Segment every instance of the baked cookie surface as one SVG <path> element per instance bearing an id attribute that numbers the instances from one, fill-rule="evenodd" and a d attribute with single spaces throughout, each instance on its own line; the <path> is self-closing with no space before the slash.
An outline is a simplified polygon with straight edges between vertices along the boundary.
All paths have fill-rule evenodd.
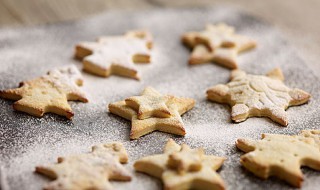
<path id="1" fill-rule="evenodd" d="M 42 117 L 44 114 L 49 112 L 64 116 L 71 120 L 74 114 L 69 104 L 68 105 L 68 100 L 77 101 L 88 102 L 85 93 L 79 88 L 83 83 L 82 75 L 75 66 L 70 66 L 66 67 L 63 67 L 49 71 L 46 75 L 40 77 L 32 80 L 21 82 L 19 88 L 4 90 L 0 90 L 0 97 L 6 99 L 17 100 L 13 105 L 13 109 L 23 112 L 25 112 L 33 116 Z"/>
<path id="2" fill-rule="evenodd" d="M 152 35 L 146 31 L 139 30 L 135 31 L 131 31 L 127 32 L 124 36 L 107 36 L 98 38 L 96 42 L 82 42 L 76 45 L 75 50 L 75 57 L 83 61 L 83 70 L 98 76 L 107 77 L 114 74 L 115 75 L 131 78 L 139 80 L 140 77 L 134 63 L 150 63 L 151 59 L 150 50 L 152 47 Z"/>
<path id="3" fill-rule="evenodd" d="M 120 163 L 128 163 L 128 156 L 125 149 L 121 143 L 116 142 L 94 146 L 92 148 L 92 152 L 85 154 L 73 155 L 65 157 L 59 157 L 57 164 L 46 166 L 37 166 L 35 171 L 55 180 L 44 187 L 45 190 L 86 190 L 90 189 L 101 190 L 109 190 L 113 189 L 108 180 L 127 181 L 131 181 L 131 175 Z"/>
<path id="4" fill-rule="evenodd" d="M 159 178 L 163 181 L 164 187 L 163 189 L 170 190 L 190 189 L 209 190 L 222 190 L 226 188 L 222 179 L 216 172 L 222 165 L 225 159 L 226 158 L 210 155 L 206 155 L 202 149 L 192 149 L 186 144 L 179 145 L 171 139 L 169 139 L 164 149 L 164 153 L 162 154 L 153 155 L 141 158 L 135 162 L 134 167 L 136 171 L 145 173 L 152 176 Z"/>
<path id="5" fill-rule="evenodd" d="M 149 87 L 148 87 L 143 91 L 141 96 L 136 96 L 125 99 L 126 104 L 137 112 L 138 119 L 144 119 L 149 118 L 153 116 L 154 117 L 167 118 L 171 116 L 170 110 L 166 104 L 168 102 L 169 98 L 168 96 L 162 95 L 154 89 Z"/>
<path id="6" fill-rule="evenodd" d="M 286 110 L 289 106 L 301 105 L 305 103 L 310 99 L 311 95 L 304 91 L 296 88 L 292 89 L 288 87 L 283 83 L 284 77 L 281 70 L 277 68 L 266 74 L 266 76 L 260 75 L 255 75 L 247 74 L 243 71 L 239 70 L 233 70 L 230 77 L 231 81 L 225 85 L 221 84 L 212 87 L 207 90 L 207 99 L 215 102 L 228 104 L 232 107 L 231 116 L 232 120 L 236 122 L 241 122 L 250 117 L 267 117 L 276 122 L 284 126 L 288 126 L 288 120 Z"/>
<path id="7" fill-rule="evenodd" d="M 247 153 L 240 157 L 241 164 L 248 170 L 255 174 L 257 176 L 264 179 L 274 176 L 284 180 L 293 186 L 297 187 L 301 187 L 304 179 L 300 167 L 305 166 L 320 171 L 320 145 L 319 147 L 320 134 L 320 130 L 304 130 L 298 135 L 293 136 L 276 134 L 262 134 L 262 140 L 237 139 L 236 146 L 243 151 Z"/>
<path id="8" fill-rule="evenodd" d="M 188 32 L 182 35 L 182 42 L 187 46 L 192 49 L 192 52 L 189 59 L 189 65 L 208 63 L 213 62 L 230 69 L 234 69 L 238 68 L 238 64 L 237 57 L 239 53 L 246 51 L 255 47 L 257 42 L 247 37 L 240 35 L 234 33 L 234 28 L 223 23 L 220 23 L 215 25 L 209 24 L 207 25 L 205 30 L 200 32 Z"/>
<path id="9" fill-rule="evenodd" d="M 186 134 L 182 120 L 181 115 L 193 108 L 195 104 L 194 100 L 190 98 L 177 97 L 168 95 L 162 95 L 154 89 L 148 86 L 143 92 L 141 96 L 131 97 L 126 99 L 126 101 L 121 101 L 109 104 L 109 111 L 112 113 L 131 121 L 132 125 L 131 126 L 130 139 L 137 139 L 142 136 L 157 130 L 165 132 L 183 136 Z M 149 114 L 147 118 L 139 119 L 139 113 L 141 117 L 141 115 L 145 114 Z M 161 117 L 151 117 L 150 113 L 159 113 L 156 115 L 161 115 Z M 145 95 L 149 93 L 152 93 L 156 95 L 156 97 L 151 96 L 151 97 Z M 163 113 L 168 114 L 162 117 Z M 141 107 L 145 107 L 141 112 Z"/>

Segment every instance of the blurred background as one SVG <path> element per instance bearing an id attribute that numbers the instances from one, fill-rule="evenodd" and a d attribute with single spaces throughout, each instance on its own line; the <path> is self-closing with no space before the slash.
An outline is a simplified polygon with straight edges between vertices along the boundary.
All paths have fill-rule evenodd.
<path id="1" fill-rule="evenodd" d="M 223 5 L 236 7 L 263 19 L 268 21 L 280 29 L 286 35 L 288 40 L 296 46 L 299 52 L 303 52 L 306 62 L 313 69 L 320 71 L 320 66 L 317 62 L 320 58 L 319 51 L 320 53 L 320 24 L 319 20 L 320 0 L 309 0 L 305 1 L 301 0 L 0 0 L 0 28 L 7 27 L 32 26 L 47 23 L 62 22 L 62 21 L 79 19 L 111 10 L 143 10 L 157 8 L 177 8 L 200 7 Z"/>

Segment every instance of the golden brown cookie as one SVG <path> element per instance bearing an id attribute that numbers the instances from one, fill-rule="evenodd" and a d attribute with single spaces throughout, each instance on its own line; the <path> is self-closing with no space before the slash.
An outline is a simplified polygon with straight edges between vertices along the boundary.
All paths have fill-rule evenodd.
<path id="1" fill-rule="evenodd" d="M 0 90 L 0 97 L 6 99 L 17 100 L 13 105 L 13 109 L 20 111 L 39 117 L 42 117 L 44 113 L 50 112 L 67 117 L 70 120 L 74 114 L 69 104 L 68 105 L 68 100 L 77 101 L 88 102 L 85 94 L 80 90 L 79 86 L 81 86 L 83 82 L 82 75 L 75 66 L 69 66 L 58 69 L 54 69 L 48 72 L 48 74 L 38 78 L 28 81 L 21 82 L 19 88 L 4 90 Z"/>
<path id="2" fill-rule="evenodd" d="M 109 111 L 112 113 L 131 121 L 132 123 L 130 137 L 130 139 L 137 139 L 142 136 L 146 134 L 150 133 L 156 130 L 160 131 L 184 136 L 186 132 L 185 131 L 183 123 L 181 117 L 181 115 L 193 108 L 195 103 L 194 99 L 188 98 L 183 98 L 165 95 L 164 99 L 166 100 L 165 104 L 170 114 L 170 117 L 163 118 L 157 117 L 150 117 L 146 119 L 138 119 L 138 111 L 126 103 L 126 101 L 121 101 L 109 104 Z M 148 89 L 154 92 L 155 90 L 149 87 L 150 88 L 146 88 L 144 92 Z M 148 111 L 154 112 L 153 108 Z M 145 101 L 142 101 L 142 104 L 145 105 Z M 159 100 L 156 98 L 156 103 Z M 158 109 L 155 106 L 154 109 Z"/>
<path id="3" fill-rule="evenodd" d="M 237 57 L 240 52 L 243 52 L 253 48 L 256 46 L 256 42 L 248 37 L 242 36 L 234 33 L 234 28 L 225 24 L 221 23 L 220 24 L 212 25 L 211 24 L 207 25 L 205 30 L 200 32 L 189 32 L 185 33 L 182 37 L 182 42 L 187 46 L 193 50 L 189 59 L 189 64 L 199 64 L 213 62 L 230 69 L 234 69 L 238 68 Z"/>
<path id="4" fill-rule="evenodd" d="M 300 105 L 306 103 L 312 97 L 306 92 L 299 89 L 292 89 L 288 87 L 283 83 L 284 78 L 280 69 L 275 69 L 264 75 L 255 75 L 247 74 L 243 71 L 239 70 L 233 70 L 231 73 L 231 81 L 225 85 L 221 84 L 212 87 L 207 90 L 207 98 L 212 101 L 216 102 L 229 104 L 232 108 L 231 115 L 233 121 L 237 122 L 241 122 L 250 117 L 267 117 L 276 122 L 284 126 L 288 124 L 287 114 L 285 110 L 290 106 Z"/>
<path id="5" fill-rule="evenodd" d="M 162 95 L 154 89 L 150 87 L 146 87 L 142 93 L 141 96 L 135 96 L 125 99 L 126 104 L 137 112 L 138 119 L 144 119 L 148 118 L 153 117 L 167 118 L 171 116 L 169 109 L 166 104 L 168 100 L 168 96 Z"/>
<path id="6" fill-rule="evenodd" d="M 247 153 L 240 157 L 241 164 L 248 170 L 250 171 L 260 178 L 266 179 L 270 176 L 275 176 L 286 181 L 293 186 L 297 187 L 301 187 L 303 180 L 303 175 L 300 169 L 301 166 L 306 166 L 319 171 L 320 169 L 320 151 L 319 144 L 317 144 L 316 139 L 319 143 L 320 137 L 320 131 L 316 131 L 317 137 L 311 137 L 304 134 L 309 134 L 309 131 L 304 131 L 299 136 L 293 136 L 274 134 L 262 134 L 262 140 L 237 139 L 236 146 L 243 151 Z"/>
<path id="7" fill-rule="evenodd" d="M 99 190 L 109 190 L 113 189 L 108 180 L 126 181 L 130 181 L 131 177 L 129 173 L 120 163 L 127 163 L 128 157 L 125 149 L 121 143 L 115 142 L 113 143 L 105 144 L 92 147 L 92 152 L 85 154 L 74 155 L 65 157 L 59 157 L 57 164 L 46 166 L 40 166 L 36 167 L 36 172 L 47 176 L 55 180 L 44 187 L 45 190 L 86 190 L 90 189 Z"/>
<path id="8" fill-rule="evenodd" d="M 129 31 L 123 36 L 117 36 L 101 37 L 95 42 L 82 42 L 76 45 L 75 52 L 75 57 L 79 59 L 83 60 L 83 69 L 88 72 L 103 77 L 107 77 L 113 74 L 125 77 L 133 78 L 139 80 L 140 78 L 136 69 L 134 63 L 150 63 L 151 58 L 150 54 L 150 50 L 152 47 L 152 38 L 151 34 L 145 31 Z"/>
<path id="9" fill-rule="evenodd" d="M 222 165 L 225 159 L 225 158 L 215 156 L 211 155 L 205 155 L 202 149 L 192 149 L 188 146 L 184 144 L 180 146 L 171 139 L 169 139 L 164 149 L 164 153 L 162 154 L 155 155 L 144 157 L 135 162 L 134 167 L 136 171 L 145 173 L 154 177 L 162 179 L 164 185 L 164 189 L 169 190 L 194 189 L 205 190 L 221 190 L 226 188 L 223 181 L 219 175 L 216 172 Z"/>

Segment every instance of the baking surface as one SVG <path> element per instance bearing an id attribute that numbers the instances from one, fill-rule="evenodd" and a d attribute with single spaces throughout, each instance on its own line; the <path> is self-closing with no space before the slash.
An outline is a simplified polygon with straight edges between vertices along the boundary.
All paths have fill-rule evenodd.
<path id="1" fill-rule="evenodd" d="M 149 65 L 137 65 L 142 77 L 141 82 L 115 76 L 102 78 L 84 73 L 84 90 L 88 93 L 89 103 L 70 102 L 75 113 L 75 118 L 71 121 L 53 114 L 47 114 L 41 119 L 13 111 L 11 101 L 1 99 L 0 126 L 0 160 L 3 168 L 1 176 L 5 175 L 8 189 L 39 189 L 50 180 L 33 172 L 36 165 L 42 165 L 55 162 L 57 157 L 70 154 L 88 152 L 92 145 L 113 141 L 123 141 L 131 160 L 125 167 L 132 172 L 133 178 L 131 182 L 113 182 L 114 189 L 162 189 L 160 180 L 135 172 L 132 167 L 133 162 L 143 156 L 161 153 L 167 139 L 171 137 L 180 143 L 184 142 L 194 147 L 205 147 L 206 153 L 229 158 L 219 172 L 229 189 L 291 189 L 289 185 L 274 178 L 264 181 L 247 172 L 240 166 L 239 158 L 243 153 L 236 149 L 234 141 L 238 138 L 260 138 L 261 133 L 295 134 L 303 129 L 318 129 L 320 124 L 319 90 L 320 84 L 318 79 L 276 29 L 269 25 L 237 10 L 226 7 L 217 7 L 205 9 L 173 9 L 138 12 L 110 12 L 82 21 L 20 29 L 0 29 L 0 89 L 15 88 L 20 81 L 34 78 L 43 74 L 50 69 L 63 65 L 74 64 L 81 68 L 81 63 L 72 58 L 74 45 L 80 41 L 90 41 L 101 35 L 110 35 L 121 34 L 131 29 L 147 28 L 155 35 L 153 55 L 153 63 Z M 239 56 L 240 68 L 250 73 L 263 74 L 275 67 L 281 67 L 286 78 L 285 82 L 288 86 L 300 88 L 312 94 L 312 99 L 308 104 L 288 109 L 289 121 L 288 127 L 283 127 L 265 118 L 251 118 L 239 124 L 235 124 L 230 121 L 230 110 L 228 106 L 210 102 L 205 99 L 205 89 L 219 83 L 227 83 L 230 71 L 214 64 L 207 64 L 189 67 L 187 63 L 189 52 L 179 41 L 181 34 L 187 31 L 203 30 L 205 23 L 225 22 L 236 27 L 238 33 L 250 36 L 258 41 L 258 48 Z M 183 138 L 160 132 L 155 132 L 133 141 L 129 141 L 130 122 L 108 113 L 106 107 L 108 103 L 118 101 L 130 96 L 139 94 L 147 86 L 152 86 L 162 93 L 194 98 L 197 102 L 195 107 L 182 117 L 185 124 L 187 135 Z M 304 167 L 305 180 L 302 189 L 317 189 L 320 185 L 320 173 Z"/>

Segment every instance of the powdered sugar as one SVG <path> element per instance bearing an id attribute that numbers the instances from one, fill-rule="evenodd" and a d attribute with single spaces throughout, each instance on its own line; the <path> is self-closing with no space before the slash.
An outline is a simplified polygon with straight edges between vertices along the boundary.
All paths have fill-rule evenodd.
<path id="1" fill-rule="evenodd" d="M 179 143 L 185 142 L 194 148 L 203 146 L 207 154 L 228 157 L 219 173 L 226 183 L 227 189 L 276 189 L 291 188 L 285 184 L 274 179 L 263 181 L 246 172 L 240 165 L 239 156 L 243 154 L 235 148 L 235 139 L 240 138 L 259 139 L 261 133 L 295 134 L 302 129 L 314 129 L 320 127 L 320 95 L 320 83 L 277 30 L 265 23 L 234 9 L 223 7 L 185 10 L 181 9 L 157 10 L 138 13 L 128 12 L 110 12 L 82 21 L 22 29 L 0 30 L 0 36 L 11 37 L 0 50 L 0 63 L 5 68 L 0 70 L 0 89 L 15 87 L 18 82 L 38 76 L 53 68 L 72 63 L 81 68 L 81 63 L 71 59 L 73 46 L 83 39 L 93 39 L 98 36 L 120 34 L 132 29 L 147 28 L 155 35 L 153 64 L 139 66 L 142 78 L 141 82 L 115 76 L 106 79 L 84 73 L 84 90 L 88 94 L 89 104 L 70 102 L 75 114 L 72 122 L 51 113 L 39 119 L 22 113 L 14 112 L 11 107 L 12 102 L 1 99 L 0 125 L 1 155 L 0 161 L 4 166 L 10 189 L 40 189 L 48 179 L 32 173 L 36 165 L 54 162 L 58 156 L 87 152 L 92 145 L 114 141 L 122 141 L 129 154 L 129 164 L 125 166 L 133 175 L 133 181 L 129 183 L 113 182 L 114 189 L 161 189 L 161 183 L 154 178 L 134 172 L 132 166 L 133 162 L 143 156 L 161 153 L 168 138 L 173 138 Z M 251 37 L 257 41 L 257 48 L 239 57 L 239 67 L 248 73 L 263 74 L 276 67 L 280 67 L 284 73 L 286 86 L 303 89 L 312 95 L 311 101 L 305 105 L 287 109 L 290 124 L 286 127 L 281 127 L 265 118 L 252 118 L 238 124 L 231 123 L 229 107 L 207 101 L 205 92 L 210 86 L 227 83 L 231 71 L 213 64 L 199 65 L 195 67 L 187 66 L 187 60 L 190 52 L 180 44 L 180 35 L 187 31 L 199 31 L 208 22 L 213 23 L 224 22 L 235 27 L 237 33 Z M 197 104 L 194 108 L 182 116 L 187 135 L 183 138 L 164 133 L 155 132 L 133 141 L 129 141 L 130 122 L 108 113 L 106 107 L 108 103 L 115 102 L 140 93 L 147 86 L 152 86 L 163 94 L 194 98 Z M 304 189 L 316 189 L 320 184 L 319 172 L 304 170 L 306 176 Z"/>

